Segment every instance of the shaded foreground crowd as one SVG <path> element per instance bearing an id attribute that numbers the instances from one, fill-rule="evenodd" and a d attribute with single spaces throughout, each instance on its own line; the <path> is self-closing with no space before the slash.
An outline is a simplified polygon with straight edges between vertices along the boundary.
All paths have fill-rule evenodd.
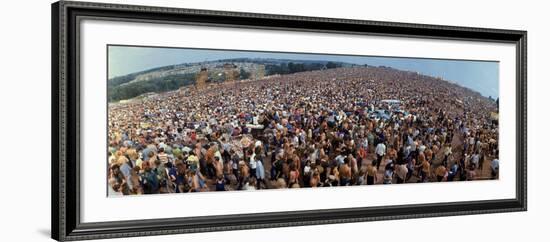
<path id="1" fill-rule="evenodd" d="M 333 69 L 268 77 L 261 80 L 240 82 L 233 84 L 211 84 L 201 91 L 189 86 L 176 91 L 136 98 L 127 102 L 109 104 L 108 135 L 108 195 L 116 195 L 199 192 L 212 191 L 301 188 L 402 183 L 459 181 L 498 178 L 498 120 L 492 119 L 490 114 L 498 112 L 497 103 L 470 90 L 440 79 L 383 67 L 358 67 Z"/>

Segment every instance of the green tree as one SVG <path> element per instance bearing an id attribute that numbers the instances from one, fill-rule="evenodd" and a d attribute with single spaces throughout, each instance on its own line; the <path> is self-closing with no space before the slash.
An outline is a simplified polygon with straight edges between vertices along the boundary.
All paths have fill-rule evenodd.
<path id="1" fill-rule="evenodd" d="M 251 73 L 246 71 L 242 68 L 240 68 L 239 75 L 239 79 L 241 79 L 241 80 L 250 78 Z"/>

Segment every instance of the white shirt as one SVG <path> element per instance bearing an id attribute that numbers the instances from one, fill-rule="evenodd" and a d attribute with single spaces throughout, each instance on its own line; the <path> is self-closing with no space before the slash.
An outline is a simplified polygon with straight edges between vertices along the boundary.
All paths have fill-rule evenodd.
<path id="1" fill-rule="evenodd" d="M 296 146 L 299 144 L 299 140 L 298 136 L 294 136 L 292 140 L 292 144 Z"/>
<path id="2" fill-rule="evenodd" d="M 362 145 L 364 148 L 368 148 L 368 139 L 364 138 L 366 139 L 363 139 Z"/>
<path id="3" fill-rule="evenodd" d="M 421 153 L 425 151 L 427 147 L 424 145 L 420 145 L 418 148 L 419 153 Z"/>
<path id="4" fill-rule="evenodd" d="M 250 169 L 256 169 L 256 163 L 255 156 L 257 155 L 253 154 L 252 154 L 250 158 Z"/>
<path id="5" fill-rule="evenodd" d="M 344 161 L 345 157 L 341 155 L 339 155 L 334 159 L 337 160 L 339 164 L 344 164 Z"/>
<path id="6" fill-rule="evenodd" d="M 451 147 L 447 146 L 449 147 L 446 147 L 444 153 L 445 155 L 449 155 L 452 154 L 452 150 Z"/>
<path id="7" fill-rule="evenodd" d="M 384 143 L 379 143 L 376 148 L 375 153 L 381 156 L 385 155 L 386 151 L 386 147 Z"/>
<path id="8" fill-rule="evenodd" d="M 310 172 L 311 168 L 310 166 L 305 166 L 304 169 L 304 173 L 307 174 Z"/>

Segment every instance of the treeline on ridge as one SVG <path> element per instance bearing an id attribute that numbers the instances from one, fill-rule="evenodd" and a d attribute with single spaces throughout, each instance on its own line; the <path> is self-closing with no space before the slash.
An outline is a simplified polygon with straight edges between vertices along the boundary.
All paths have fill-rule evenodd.
<path id="1" fill-rule="evenodd" d="M 182 86 L 189 85 L 195 83 L 195 73 L 189 73 L 185 74 L 170 75 L 163 77 L 153 78 L 149 80 L 144 81 L 132 82 L 122 85 L 111 87 L 108 88 L 108 101 L 110 102 L 123 100 L 132 98 L 141 95 L 145 93 L 154 92 L 164 92 L 172 90 L 176 90 Z"/>
<path id="2" fill-rule="evenodd" d="M 312 71 L 326 69 L 338 68 L 343 66 L 343 63 L 329 62 L 325 64 L 320 62 L 300 63 L 289 62 L 287 63 L 271 64 L 267 64 L 265 67 L 267 75 L 271 75 L 278 74 L 282 75 L 295 73 L 307 71 Z"/>

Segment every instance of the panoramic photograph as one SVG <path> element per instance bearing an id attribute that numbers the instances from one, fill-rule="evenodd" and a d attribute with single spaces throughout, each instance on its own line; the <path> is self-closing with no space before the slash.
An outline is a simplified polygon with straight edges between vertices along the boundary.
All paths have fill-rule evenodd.
<path id="1" fill-rule="evenodd" d="M 329 187 L 410 184 L 444 182 L 464 182 L 499 179 L 499 62 L 485 61 L 300 53 L 113 45 L 108 45 L 107 98 L 107 196 L 276 189 L 316 189 Z"/>

